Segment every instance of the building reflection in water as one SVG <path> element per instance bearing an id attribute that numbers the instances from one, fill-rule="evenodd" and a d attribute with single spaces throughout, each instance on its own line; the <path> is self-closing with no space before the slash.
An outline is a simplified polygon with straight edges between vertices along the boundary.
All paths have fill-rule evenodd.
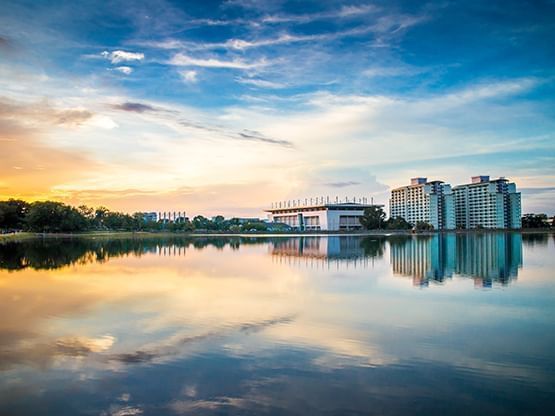
<path id="1" fill-rule="evenodd" d="M 86 239 L 58 240 L 33 240 L 0 244 L 0 268 L 13 271 L 29 268 L 39 270 L 49 270 L 72 265 L 81 265 L 94 262 L 102 263 L 114 258 L 132 255 L 138 257 L 146 254 L 173 257 L 185 257 L 188 250 L 202 250 L 207 247 L 236 250 L 243 246 L 266 246 L 275 264 L 279 264 L 321 269 L 333 267 L 339 270 L 345 268 L 373 268 L 375 260 L 383 258 L 388 243 L 393 274 L 411 277 L 415 286 L 427 286 L 430 281 L 441 282 L 456 275 L 468 276 L 474 279 L 477 286 L 489 287 L 496 283 L 506 285 L 516 278 L 522 263 L 522 243 L 540 245 L 547 244 L 547 237 L 523 236 L 518 233 L 494 233 L 460 234 L 450 233 L 430 236 L 330 236 L 282 237 L 225 237 L 130 239 L 102 240 Z"/>
<path id="2" fill-rule="evenodd" d="M 454 274 L 473 278 L 476 286 L 483 287 L 490 287 L 495 283 L 507 285 L 518 276 L 518 270 L 522 265 L 522 236 L 518 233 L 485 233 L 481 234 L 446 234 L 427 237 L 397 238 L 390 240 L 391 262 L 394 274 L 411 277 L 415 286 L 427 286 L 432 281 L 441 283 L 447 278 L 451 278 Z"/>
<path id="3" fill-rule="evenodd" d="M 362 238 L 358 236 L 329 236 L 325 237 L 314 236 L 287 239 L 274 239 L 269 246 L 269 251 L 276 263 L 318 268 L 323 267 L 328 267 L 333 264 L 337 266 L 349 266 L 366 268 L 373 264 L 374 259 L 383 257 L 386 239 L 382 237 L 368 237 Z"/>

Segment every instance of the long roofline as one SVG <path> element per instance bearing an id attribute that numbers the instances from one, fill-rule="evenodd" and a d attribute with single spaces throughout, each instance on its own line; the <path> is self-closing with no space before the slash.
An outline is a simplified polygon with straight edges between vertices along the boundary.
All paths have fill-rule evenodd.
<path id="1" fill-rule="evenodd" d="M 354 207 L 359 208 L 380 207 L 384 207 L 384 204 L 364 204 L 360 203 L 348 202 L 347 203 L 343 202 L 344 203 L 326 203 L 313 205 L 299 206 L 295 206 L 272 208 L 264 209 L 264 212 L 287 211 L 287 210 L 292 211 L 297 211 L 307 209 L 335 207 Z"/>
<path id="2" fill-rule="evenodd" d="M 511 182 L 510 180 L 505 177 L 500 177 L 496 179 L 490 179 L 489 181 L 472 183 L 472 182 L 453 186 L 453 189 L 458 188 L 464 186 L 476 186 L 485 184 L 493 182 L 497 182 L 502 181 L 507 182 Z"/>

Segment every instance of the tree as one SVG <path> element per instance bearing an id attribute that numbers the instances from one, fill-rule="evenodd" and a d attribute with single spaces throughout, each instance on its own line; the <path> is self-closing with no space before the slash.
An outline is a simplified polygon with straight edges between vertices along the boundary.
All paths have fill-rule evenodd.
<path id="1" fill-rule="evenodd" d="M 43 202 L 35 202 L 30 205 L 26 218 L 27 227 L 32 231 L 45 232 L 64 232 L 81 231 L 87 229 L 87 223 L 86 219 L 77 209 L 59 202 L 47 201 Z"/>
<path id="2" fill-rule="evenodd" d="M 251 231 L 255 231 L 259 232 L 262 231 L 266 231 L 268 227 L 267 226 L 264 222 L 258 221 L 260 222 L 248 222 L 242 225 L 241 227 L 241 231 L 247 231 L 245 232 Z"/>
<path id="3" fill-rule="evenodd" d="M 403 217 L 397 217 L 393 218 L 389 218 L 386 222 L 386 228 L 392 230 L 407 230 L 412 229 L 412 225 L 406 221 Z"/>
<path id="4" fill-rule="evenodd" d="M 211 228 L 211 221 L 207 218 L 201 215 L 198 215 L 193 218 L 192 223 L 195 229 L 198 230 L 202 229 L 203 230 L 207 230 Z"/>
<path id="5" fill-rule="evenodd" d="M 536 214 L 531 213 L 525 214 L 522 218 L 522 228 L 545 228 L 549 227 L 549 223 L 548 218 L 546 214 Z"/>
<path id="6" fill-rule="evenodd" d="M 25 217 L 29 208 L 29 203 L 21 200 L 11 199 L 7 201 L 0 201 L 0 229 L 4 229 L 19 230 L 23 228 L 25 224 Z"/>
<path id="7" fill-rule="evenodd" d="M 212 219 L 212 225 L 214 229 L 220 231 L 224 231 L 227 229 L 228 225 L 225 219 L 222 215 L 218 215 Z"/>
<path id="8" fill-rule="evenodd" d="M 419 231 L 431 231 L 434 229 L 433 225 L 423 221 L 418 221 L 415 226 L 416 230 Z"/>
<path id="9" fill-rule="evenodd" d="M 377 206 L 370 206 L 372 207 L 365 208 L 363 216 L 360 217 L 359 220 L 362 226 L 368 230 L 377 229 L 382 229 L 384 225 L 386 215 L 382 208 Z"/>
<path id="10" fill-rule="evenodd" d="M 109 211 L 107 208 L 103 207 L 97 207 L 95 211 L 94 216 L 94 220 L 96 227 L 103 228 L 104 226 L 104 221 L 106 216 Z"/>

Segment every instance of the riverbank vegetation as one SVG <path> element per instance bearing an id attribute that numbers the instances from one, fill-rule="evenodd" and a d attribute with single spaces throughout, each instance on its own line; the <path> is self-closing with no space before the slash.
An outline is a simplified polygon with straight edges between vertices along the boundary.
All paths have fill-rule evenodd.
<path id="1" fill-rule="evenodd" d="M 25 231 L 33 233 L 64 233 L 87 232 L 182 232 L 213 233 L 274 232 L 295 231 L 283 224 L 268 223 L 261 220 L 233 218 L 227 219 L 220 215 L 210 218 L 199 215 L 191 219 L 181 218 L 171 221 L 155 221 L 143 212 L 129 214 L 112 211 L 104 207 L 93 208 L 83 205 L 76 207 L 53 201 L 39 201 L 31 203 L 21 200 L 12 199 L 0 202 L 0 234 Z M 413 229 L 422 232 L 432 232 L 434 227 L 425 222 L 419 222 L 413 226 L 401 217 L 387 219 L 383 208 L 374 206 L 366 209 L 360 221 L 364 229 L 368 231 L 408 231 Z M 553 228 L 553 219 L 544 214 L 525 214 L 522 219 L 523 229 L 546 229 Z"/>
<path id="2" fill-rule="evenodd" d="M 11 199 L 7 201 L 0 201 L 0 228 L 3 232 L 18 231 L 25 231 L 47 233 L 83 232 L 92 231 L 121 231 L 184 232 L 202 231 L 211 232 L 227 232 L 268 231 L 268 224 L 254 219 L 245 221 L 237 218 L 226 219 L 222 216 L 217 216 L 211 219 L 199 215 L 190 220 L 186 218 L 181 218 L 175 221 L 155 221 L 149 220 L 145 213 L 139 212 L 132 214 L 111 211 L 104 207 L 94 208 L 82 205 L 76 208 L 59 202 L 49 201 L 41 201 L 30 203 L 20 200 Z"/>

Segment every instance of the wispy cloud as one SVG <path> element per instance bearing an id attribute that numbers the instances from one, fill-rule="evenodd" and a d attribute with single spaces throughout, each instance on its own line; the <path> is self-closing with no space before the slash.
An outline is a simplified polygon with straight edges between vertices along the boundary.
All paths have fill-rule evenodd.
<path id="1" fill-rule="evenodd" d="M 371 5 L 354 5 L 350 6 L 344 6 L 336 10 L 305 14 L 281 14 L 267 15 L 259 20 L 263 23 L 273 24 L 280 23 L 297 23 L 297 24 L 313 22 L 313 21 L 334 19 L 349 18 L 365 15 L 379 11 L 378 7 Z"/>
<path id="2" fill-rule="evenodd" d="M 427 68 L 420 68 L 412 67 L 404 65 L 398 65 L 396 66 L 374 66 L 367 69 L 361 73 L 366 77 L 373 78 L 395 77 L 400 76 L 409 76 L 419 74 L 427 71 Z"/>
<path id="3" fill-rule="evenodd" d="M 286 140 L 275 139 L 266 137 L 261 133 L 257 131 L 248 130 L 244 130 L 238 133 L 238 137 L 247 140 L 263 142 L 267 143 L 280 145 L 288 147 L 292 147 L 292 143 Z"/>
<path id="4" fill-rule="evenodd" d="M 144 53 L 135 52 L 131 52 L 120 50 L 116 50 L 111 52 L 105 51 L 101 52 L 101 56 L 111 61 L 112 64 L 118 64 L 122 62 L 133 61 L 139 61 L 143 60 L 145 56 Z"/>
<path id="5" fill-rule="evenodd" d="M 277 89 L 286 88 L 287 84 L 272 81 L 256 78 L 249 78 L 239 77 L 235 80 L 240 83 L 254 86 L 260 88 L 273 89 Z"/>
<path id="6" fill-rule="evenodd" d="M 208 123 L 189 120 L 184 112 L 173 109 L 170 109 L 137 102 L 126 102 L 119 104 L 112 104 L 111 107 L 118 110 L 140 114 L 150 114 L 162 116 L 164 122 L 170 121 L 175 125 L 189 129 L 216 134 L 214 138 L 229 138 L 237 140 L 243 140 L 271 144 L 287 147 L 293 147 L 293 143 L 287 140 L 280 139 L 269 137 L 258 131 L 244 129 L 239 131 L 229 128 L 218 126 Z"/>
<path id="7" fill-rule="evenodd" d="M 169 64 L 177 66 L 187 66 L 213 68 L 236 69 L 243 70 L 260 68 L 269 65 L 269 61 L 262 59 L 252 62 L 248 62 L 241 59 L 223 60 L 215 58 L 195 58 L 181 53 L 177 53 L 170 59 Z"/>
<path id="8" fill-rule="evenodd" d="M 166 39 L 159 41 L 150 41 L 136 42 L 140 45 L 156 48 L 172 50 L 181 49 L 190 51 L 227 49 L 236 50 L 241 50 L 296 43 L 331 41 L 349 37 L 357 37 L 369 34 L 374 34 L 383 36 L 388 35 L 393 35 L 420 23 L 426 20 L 426 16 L 397 15 L 399 16 L 385 16 L 378 18 L 370 24 L 366 24 L 360 25 L 343 30 L 309 34 L 300 34 L 282 33 L 273 37 L 264 37 L 249 39 L 233 38 L 229 39 L 224 42 L 198 42 L 184 41 L 176 39 Z M 375 43 L 382 45 L 384 39 L 380 38 Z"/>

